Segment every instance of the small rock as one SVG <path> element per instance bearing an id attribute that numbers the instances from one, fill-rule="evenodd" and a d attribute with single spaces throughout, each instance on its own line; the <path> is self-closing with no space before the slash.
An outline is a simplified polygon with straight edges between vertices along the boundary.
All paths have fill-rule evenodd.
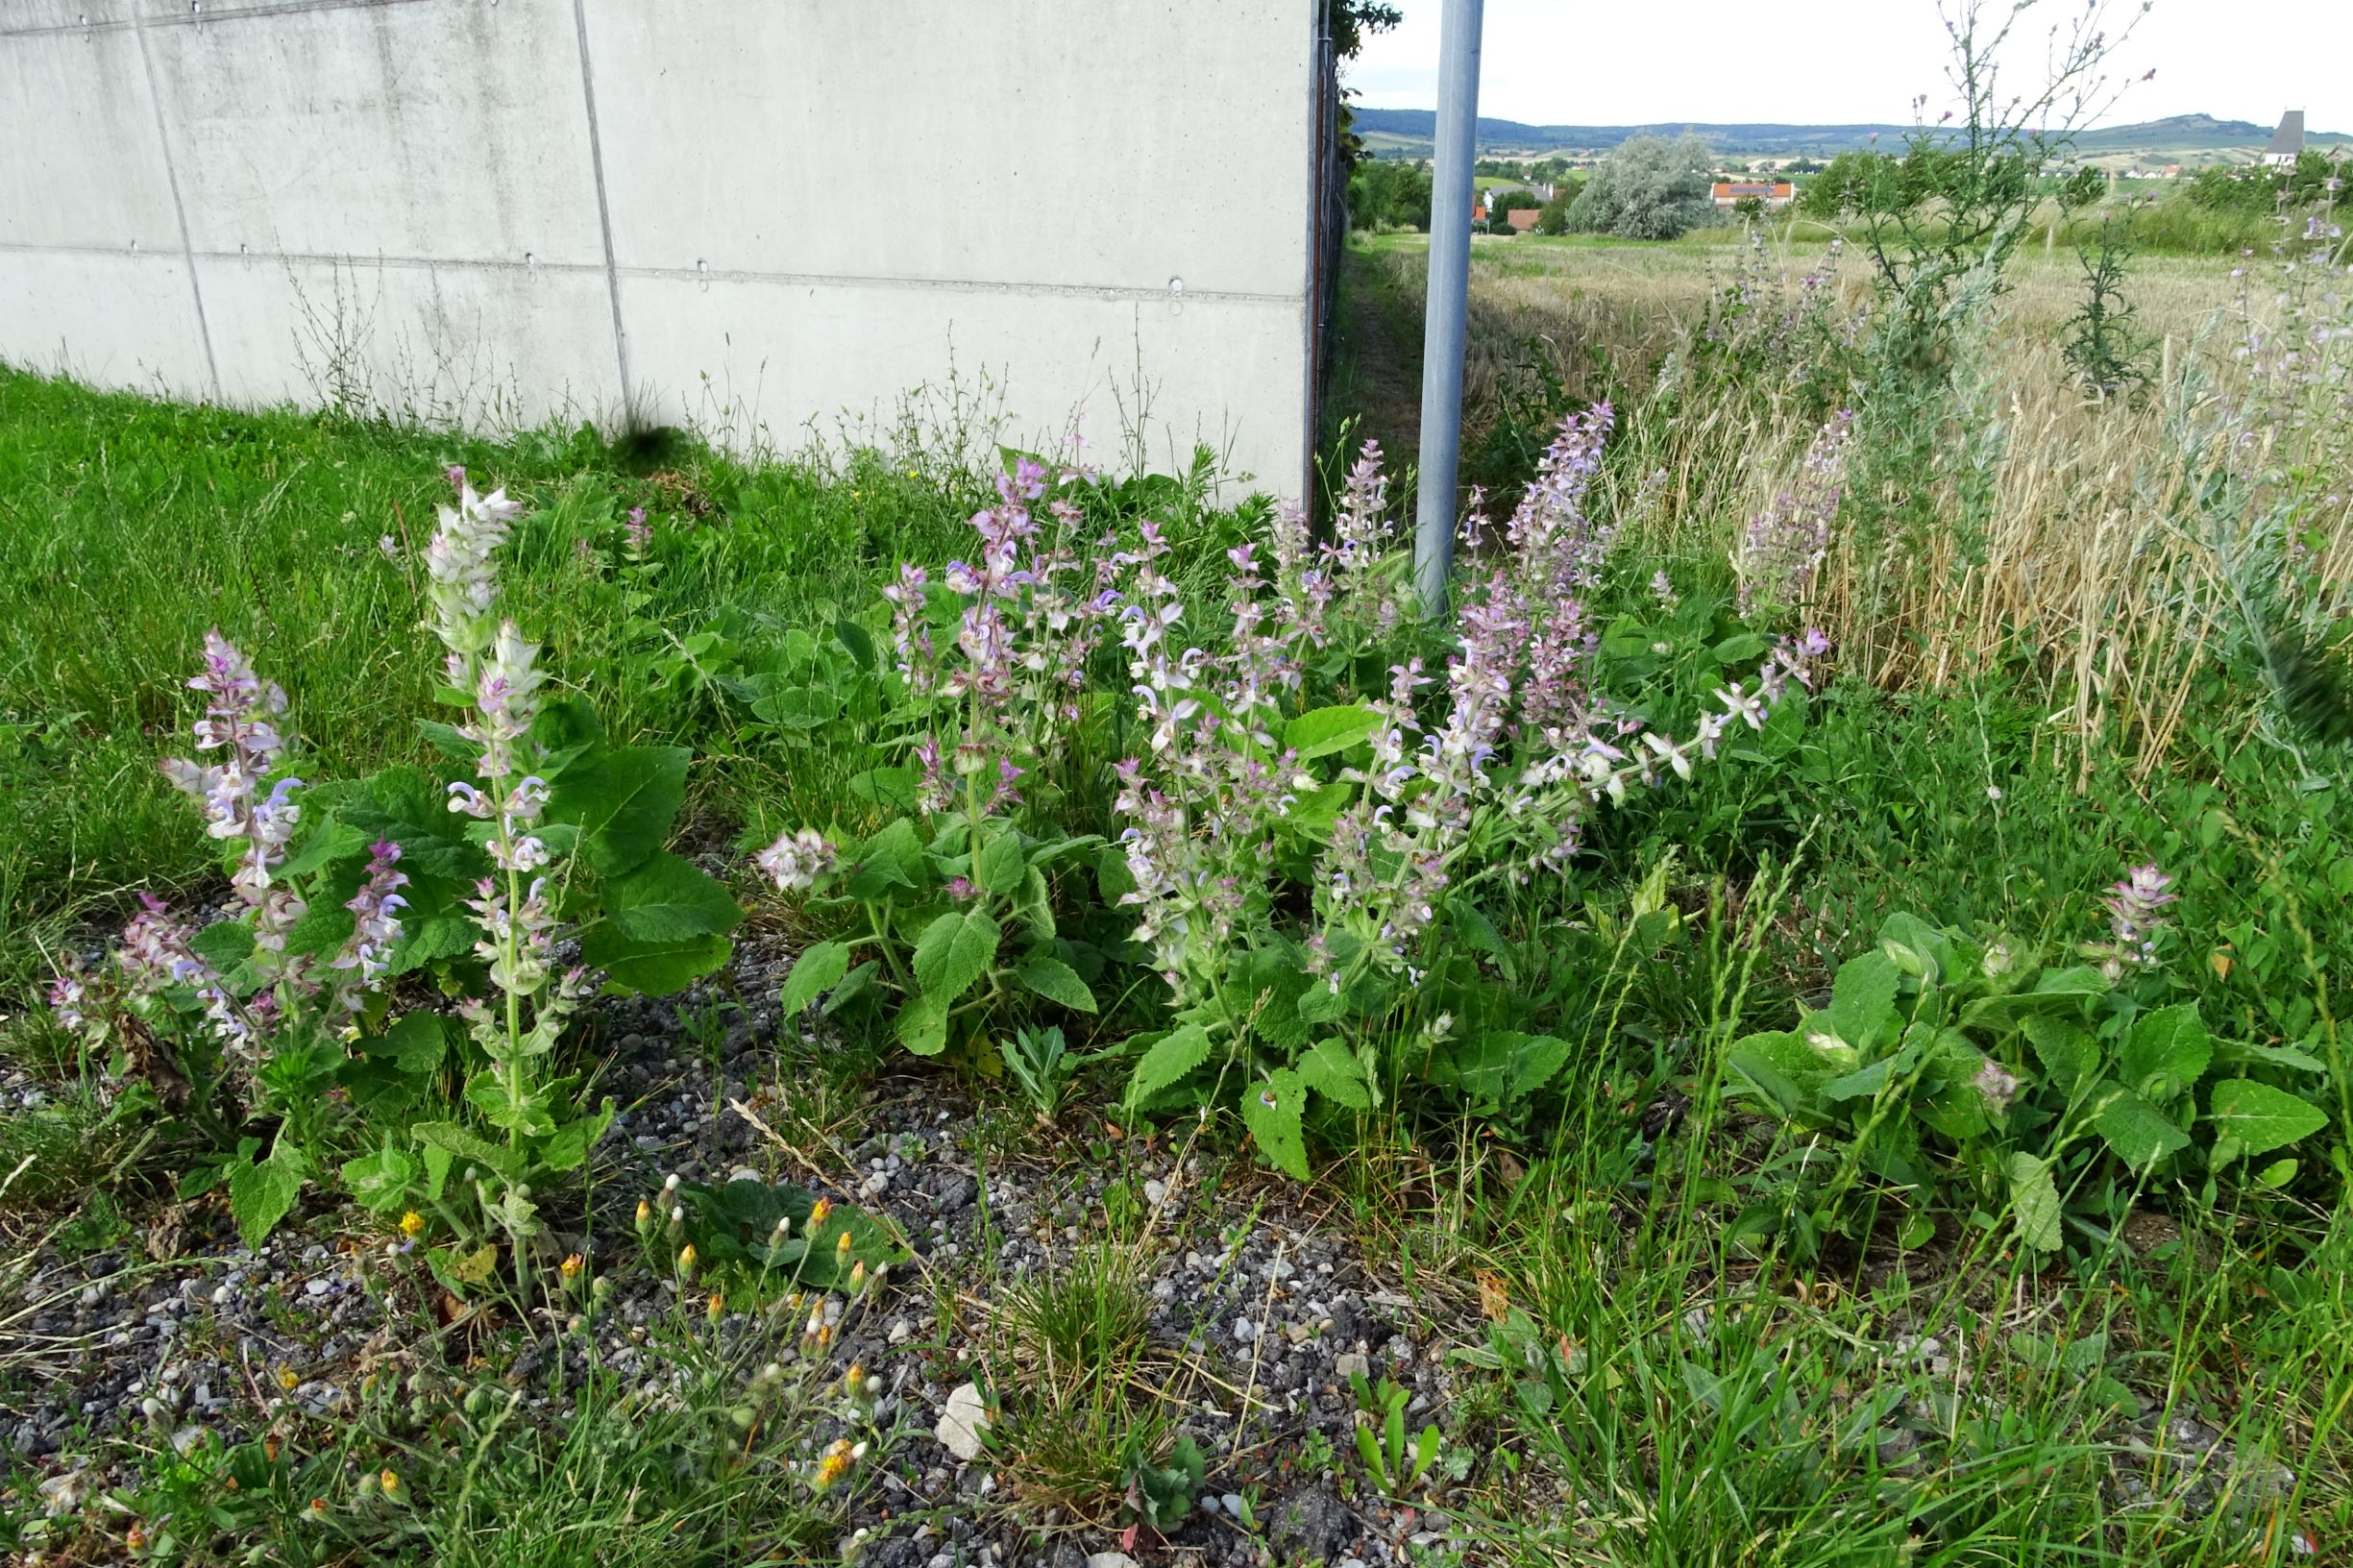
<path id="1" fill-rule="evenodd" d="M 1238 1343 L 1248 1345 L 1255 1341 L 1259 1334 L 1258 1325 L 1247 1316 L 1237 1319 L 1232 1328 L 1232 1335 Z"/>
<path id="2" fill-rule="evenodd" d="M 1157 1179 L 1147 1179 L 1142 1185 L 1142 1191 L 1147 1203 L 1157 1207 L 1165 1201 L 1168 1190 L 1166 1184 Z"/>
<path id="3" fill-rule="evenodd" d="M 1109 1551 L 1090 1555 L 1086 1559 L 1086 1568 L 1141 1568 L 1136 1559 L 1121 1552 Z"/>
<path id="4" fill-rule="evenodd" d="M 1369 1358 L 1364 1353 L 1343 1353 L 1335 1360 L 1335 1376 L 1344 1384 L 1360 1376 L 1370 1377 Z"/>
<path id="5" fill-rule="evenodd" d="M 990 1425 L 985 1402 L 975 1384 L 968 1382 L 951 1390 L 935 1431 L 936 1438 L 958 1458 L 968 1462 L 978 1457 L 982 1449 L 982 1435 Z"/>

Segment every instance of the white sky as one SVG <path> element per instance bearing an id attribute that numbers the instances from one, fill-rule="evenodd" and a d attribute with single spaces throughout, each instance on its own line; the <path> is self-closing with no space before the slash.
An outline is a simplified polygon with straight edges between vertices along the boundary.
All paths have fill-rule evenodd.
<path id="1" fill-rule="evenodd" d="M 1664 122 L 1910 123 L 1912 96 L 1926 91 L 1931 121 L 1952 96 L 1944 77 L 1948 41 L 1933 0 L 1657 0 L 1631 6 L 1602 0 L 1485 0 L 1480 112 L 1528 123 L 1596 125 Z M 2104 123 L 2125 123 L 2194 112 L 2273 125 L 2283 109 L 2305 108 L 2313 131 L 2353 132 L 2353 0 L 2157 0 L 2114 56 L 2111 69 L 2133 84 Z M 1434 108 L 1440 0 L 1396 0 L 1406 18 L 1398 29 L 1371 39 L 1347 75 L 1368 108 Z M 2012 38 L 2025 42 L 2004 86 L 2027 89 L 2050 25 L 2079 10 L 2081 0 L 2042 0 L 2021 19 Z M 2129 19 L 2139 0 L 2111 0 L 2111 18 Z"/>

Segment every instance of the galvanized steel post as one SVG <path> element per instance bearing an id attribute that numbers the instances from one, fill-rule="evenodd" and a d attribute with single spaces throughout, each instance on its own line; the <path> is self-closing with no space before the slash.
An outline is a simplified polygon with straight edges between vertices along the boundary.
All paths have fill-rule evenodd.
<path id="1" fill-rule="evenodd" d="M 1447 0 L 1442 18 L 1430 238 L 1426 278 L 1426 317 L 1414 565 L 1416 584 L 1426 615 L 1444 615 L 1455 536 L 1478 88 L 1483 0 Z"/>

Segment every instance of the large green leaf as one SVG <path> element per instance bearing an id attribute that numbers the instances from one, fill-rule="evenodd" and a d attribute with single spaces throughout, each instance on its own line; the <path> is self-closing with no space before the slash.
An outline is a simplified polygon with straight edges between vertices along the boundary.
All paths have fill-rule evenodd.
<path id="1" fill-rule="evenodd" d="M 974 879 L 983 892 L 1003 895 L 1015 893 L 1026 880 L 1028 864 L 1018 834 L 1009 829 L 993 832 L 983 844 L 977 862 Z"/>
<path id="2" fill-rule="evenodd" d="M 1162 1037 L 1136 1065 L 1126 1095 L 1130 1106 L 1141 1106 L 1154 1095 L 1179 1083 L 1207 1060 L 1213 1047 L 1209 1034 L 1198 1024 L 1186 1024 Z"/>
<path id="3" fill-rule="evenodd" d="M 1733 1043 L 1726 1052 L 1726 1062 L 1738 1080 L 1728 1087 L 1728 1091 L 1764 1101 L 1787 1118 L 1816 1114 L 1819 1088 L 1839 1074 L 1795 1031 L 1773 1031 L 1748 1036 Z"/>
<path id="4" fill-rule="evenodd" d="M 2255 1080 L 2241 1078 L 2218 1081 L 2212 1089 L 2208 1119 L 2217 1127 L 2216 1164 L 2223 1164 L 2235 1158 L 2259 1156 L 2305 1138 L 2326 1126 L 2326 1114 L 2303 1099 Z"/>
<path id="5" fill-rule="evenodd" d="M 604 924 L 633 942 L 658 943 L 727 933 L 742 921 L 744 911 L 724 885 L 675 854 L 661 850 L 648 859 L 628 875 L 606 881 L 603 892 Z"/>
<path id="6" fill-rule="evenodd" d="M 914 956 L 915 974 L 925 995 L 951 1002 L 966 992 L 987 972 L 1001 936 L 996 920 L 977 909 L 944 914 L 937 918 L 919 938 Z"/>
<path id="7" fill-rule="evenodd" d="M 1287 1068 L 1274 1070 L 1262 1083 L 1244 1088 L 1241 1107 L 1246 1127 L 1271 1164 L 1298 1179 L 1306 1180 L 1309 1175 L 1301 1123 L 1308 1090 L 1306 1083 L 1297 1072 Z"/>
<path id="8" fill-rule="evenodd" d="M 1380 723 L 1380 716 L 1360 703 L 1318 708 L 1302 714 L 1286 724 L 1283 737 L 1285 747 L 1304 761 L 1340 751 L 1364 740 Z"/>
<path id="9" fill-rule="evenodd" d="M 2149 1012 L 2136 1020 L 2118 1055 L 2118 1072 L 2129 1088 L 2159 1104 L 2174 1099 L 2196 1083 L 2212 1057 L 2212 1042 L 2194 1004 L 2185 1003 Z"/>
<path id="10" fill-rule="evenodd" d="M 1296 1066 L 1303 1080 L 1318 1093 L 1353 1110 L 1370 1109 L 1372 1101 L 1363 1065 L 1336 1040 L 1316 1040 L 1300 1054 Z"/>
<path id="11" fill-rule="evenodd" d="M 295 1149 L 281 1144 L 268 1158 L 249 1164 L 241 1158 L 229 1166 L 229 1205 L 242 1242 L 248 1249 L 258 1247 L 294 1206 L 308 1172 L 308 1162 Z"/>
<path id="12" fill-rule="evenodd" d="M 897 1015 L 895 1025 L 895 1036 L 907 1049 L 919 1056 L 936 1056 L 945 1049 L 946 1030 L 951 998 L 936 994 L 925 994 L 908 1000 Z"/>
<path id="13" fill-rule="evenodd" d="M 1091 992 L 1075 970 L 1058 958 L 1036 956 L 1026 960 L 1016 969 L 1014 978 L 1024 988 L 1073 1010 L 1090 1014 L 1097 1012 L 1097 1005 Z"/>
<path id="14" fill-rule="evenodd" d="M 410 1011 L 380 1035 L 363 1040 L 359 1047 L 367 1056 L 389 1059 L 400 1073 L 406 1077 L 424 1079 L 439 1069 L 449 1046 L 449 1020 L 442 1015 L 419 1009 Z"/>
<path id="15" fill-rule="evenodd" d="M 2045 1253 L 2058 1250 L 2062 1243 L 2061 1202 L 2047 1164 L 2022 1151 L 2011 1154 L 2005 1166 L 2019 1237 L 2023 1243 Z"/>
<path id="16" fill-rule="evenodd" d="M 604 884 L 604 916 L 582 934 L 582 962 L 603 972 L 613 989 L 648 994 L 670 994 L 723 964 L 732 948 L 726 935 L 744 917 L 725 886 L 670 851 L 657 851 L 632 873 Z"/>
<path id="17" fill-rule="evenodd" d="M 665 845 L 683 798 L 691 752 L 685 747 L 632 746 L 613 748 L 566 770 L 557 779 L 549 802 L 548 821 L 579 826 L 579 854 L 600 876 L 622 877 L 637 869 Z"/>
<path id="18" fill-rule="evenodd" d="M 1510 1108 L 1551 1080 L 1565 1063 L 1569 1048 L 1566 1042 L 1553 1037 L 1510 1031 L 1488 1031 L 1457 1043 L 1447 1055 L 1446 1075 L 1477 1103 Z"/>
<path id="19" fill-rule="evenodd" d="M 1833 999 L 1827 1017 L 1841 1040 L 1860 1050 L 1895 1034 L 1898 1022 L 1896 1000 L 1902 974 L 1885 952 L 1872 951 L 1851 958 L 1841 966 L 1833 983 Z"/>
<path id="20" fill-rule="evenodd" d="M 2077 1085 L 2098 1069 L 2099 1048 L 2096 1039 L 2079 1024 L 2063 1017 L 2037 1015 L 2024 1019 L 2023 1032 L 2045 1072 L 2061 1090 L 2071 1092 Z"/>
<path id="21" fill-rule="evenodd" d="M 2111 1150 L 2137 1173 L 2189 1146 L 2191 1137 L 2136 1091 L 2119 1087 L 2100 1108 L 2095 1118 L 2095 1126 Z"/>
<path id="22" fill-rule="evenodd" d="M 467 841 L 463 831 L 472 820 L 448 810 L 448 793 L 441 782 L 421 769 L 404 765 L 385 769 L 368 778 L 334 808 L 337 819 L 359 830 L 369 843 L 385 840 L 401 845 L 401 870 L 416 884 L 433 878 L 467 888 L 489 868 L 484 851 Z M 412 908 L 421 900 L 412 896 Z"/>
<path id="23" fill-rule="evenodd" d="M 917 888 L 924 863 L 923 847 L 914 826 L 906 818 L 896 819 L 871 836 L 860 846 L 851 861 L 854 870 L 846 888 L 850 897 L 870 901 L 883 897 L 893 887 Z"/>
<path id="24" fill-rule="evenodd" d="M 799 955 L 779 995 L 780 1010 L 789 1017 L 797 1015 L 841 982 L 848 968 L 850 950 L 846 944 L 829 940 L 811 944 Z"/>

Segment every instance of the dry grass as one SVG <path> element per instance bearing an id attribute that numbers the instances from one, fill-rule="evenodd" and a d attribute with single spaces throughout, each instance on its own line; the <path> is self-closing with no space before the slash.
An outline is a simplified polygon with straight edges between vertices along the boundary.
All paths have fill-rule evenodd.
<path id="1" fill-rule="evenodd" d="M 2050 684 L 2053 738 L 2081 764 L 2099 747 L 2129 748 L 2150 767 L 2168 750 L 2199 668 L 2237 633 L 2215 528 L 2196 499 L 2217 458 L 2182 450 L 2182 430 L 2219 420 L 2242 384 L 2229 318 L 2276 312 L 2276 297 L 2245 298 L 2232 259 L 2148 257 L 2135 262 L 2128 287 L 2143 328 L 2162 339 L 2161 371 L 2148 395 L 2123 405 L 2089 400 L 2070 380 L 2061 354 L 2062 329 L 2083 293 L 2073 257 L 2030 249 L 2017 258 L 1989 338 L 1973 413 L 2000 432 L 1982 528 L 1966 526 L 1957 490 L 1940 471 L 1934 505 L 1946 525 L 1866 548 L 1847 535 L 1819 576 L 1811 611 L 1842 645 L 1879 650 L 1873 663 L 1883 682 L 1943 686 L 2023 653 Z M 1530 342 L 1546 345 L 1573 396 L 1604 396 L 1613 366 L 1629 411 L 1628 439 L 1646 443 L 1642 470 L 1664 469 L 1668 482 L 1637 522 L 1647 554 L 1721 561 L 1802 453 L 1814 430 L 1791 399 L 1688 388 L 1669 406 L 1654 383 L 1654 369 L 1699 326 L 1742 261 L 1739 244 L 1610 245 L 1516 238 L 1483 241 L 1474 248 L 1467 403 L 1486 407 L 1499 373 Z M 2344 476 L 2325 515 L 2321 579 L 2335 591 L 2353 579 L 2353 476 Z M 1822 258 L 1819 235 L 1772 247 L 1769 269 L 1793 280 Z M 1420 253 L 1390 244 L 1377 257 L 1399 289 L 1419 292 Z M 1868 302 L 1867 265 L 1850 254 L 1840 282 L 1841 304 L 1855 309 Z M 2284 441 L 2280 462 L 2310 433 L 2258 427 L 2258 443 Z M 2263 469 L 2242 447 L 2230 465 L 2240 473 Z M 1940 449 L 1936 461 L 1961 467 L 1962 453 Z"/>

